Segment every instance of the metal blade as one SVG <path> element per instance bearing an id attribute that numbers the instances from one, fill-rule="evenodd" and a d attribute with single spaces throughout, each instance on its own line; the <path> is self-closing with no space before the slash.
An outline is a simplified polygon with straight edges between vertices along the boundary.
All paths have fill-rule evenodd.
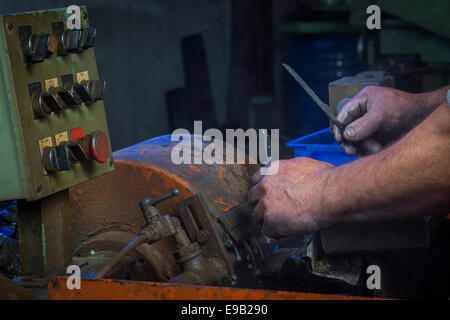
<path id="1" fill-rule="evenodd" d="M 331 111 L 328 105 L 323 102 L 306 83 L 291 67 L 285 64 L 282 64 L 283 66 L 291 75 L 302 87 L 310 96 L 322 110 L 335 125 L 341 130 L 345 129 L 344 128 L 343 124 L 339 122 Z"/>

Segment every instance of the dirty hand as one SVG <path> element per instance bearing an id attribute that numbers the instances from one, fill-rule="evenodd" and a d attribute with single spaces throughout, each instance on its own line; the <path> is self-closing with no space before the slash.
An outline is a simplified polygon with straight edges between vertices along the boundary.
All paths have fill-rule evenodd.
<path id="1" fill-rule="evenodd" d="M 255 185 L 251 190 L 248 197 L 249 203 L 257 203 L 254 209 L 253 218 L 253 225 L 263 225 L 263 231 L 266 235 L 274 238 L 283 236 L 307 234 L 312 233 L 326 226 L 327 222 L 321 217 L 323 211 L 323 187 L 326 183 L 326 179 L 324 173 L 332 169 L 334 165 L 308 158 L 296 158 L 288 160 L 283 160 L 279 161 L 279 170 L 277 174 L 273 175 L 262 176 L 260 171 L 256 172 L 252 179 Z"/>
<path id="2" fill-rule="evenodd" d="M 341 109 L 336 119 L 345 126 L 344 133 L 334 125 L 333 130 L 336 141 L 341 144 L 347 154 L 352 156 L 356 154 L 363 155 L 367 155 L 379 152 L 385 147 L 395 142 L 411 129 L 417 124 L 414 105 L 417 104 L 413 94 L 389 88 L 374 86 L 369 86 L 362 90 Z"/>

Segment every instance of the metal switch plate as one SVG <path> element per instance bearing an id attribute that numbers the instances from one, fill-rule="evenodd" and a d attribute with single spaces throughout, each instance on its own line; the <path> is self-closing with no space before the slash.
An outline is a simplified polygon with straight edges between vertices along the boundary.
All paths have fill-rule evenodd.
<path id="1" fill-rule="evenodd" d="M 2 148 L 2 155 L 0 159 L 0 201 L 17 199 L 36 200 L 113 170 L 112 155 L 110 150 L 109 161 L 102 163 L 95 161 L 81 161 L 68 170 L 52 172 L 46 172 L 42 159 L 42 141 L 47 141 L 57 147 L 61 132 L 67 132 L 69 141 L 78 138 L 70 136 L 73 129 L 81 128 L 85 135 L 98 131 L 105 133 L 109 142 L 108 128 L 102 99 L 104 82 L 99 78 L 94 49 L 96 30 L 89 25 L 86 7 L 81 6 L 81 29 L 75 32 L 75 37 L 63 38 L 63 34 L 67 30 L 66 23 L 68 16 L 66 8 L 29 12 L 0 16 L 0 144 Z"/>

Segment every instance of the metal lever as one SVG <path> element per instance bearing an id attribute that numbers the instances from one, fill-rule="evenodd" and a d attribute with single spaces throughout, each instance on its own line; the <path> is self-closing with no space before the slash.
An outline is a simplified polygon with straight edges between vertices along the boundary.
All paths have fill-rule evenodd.
<path id="1" fill-rule="evenodd" d="M 94 101 L 101 100 L 103 97 L 106 81 L 102 79 L 98 80 L 94 80 L 82 81 L 81 83 L 87 90 L 91 96 Z"/>
<path id="2" fill-rule="evenodd" d="M 140 202 L 140 207 L 147 223 L 144 227 L 139 235 L 116 255 L 111 261 L 100 270 L 95 279 L 101 279 L 108 275 L 122 259 L 141 244 L 146 242 L 151 243 L 158 241 L 160 239 L 168 237 L 184 231 L 181 229 L 179 220 L 175 217 L 171 217 L 167 215 L 161 217 L 158 211 L 154 206 L 158 203 L 178 194 L 179 190 L 175 188 L 172 192 L 155 199 L 151 199 L 147 198 Z"/>
<path id="3" fill-rule="evenodd" d="M 169 193 L 155 199 L 151 200 L 151 205 L 153 205 L 153 206 L 171 197 L 175 196 L 179 194 L 179 190 L 177 189 L 173 189 L 172 192 Z"/>
<path id="4" fill-rule="evenodd" d="M 169 193 L 155 199 L 153 199 L 147 198 L 141 201 L 139 205 L 142 212 L 147 223 L 151 223 L 150 222 L 152 218 L 159 215 L 158 211 L 154 206 L 159 203 L 169 198 L 179 194 L 179 190 L 178 189 L 174 189 Z"/>
<path id="5" fill-rule="evenodd" d="M 81 30 L 79 29 L 76 29 L 72 30 L 67 30 L 62 33 L 62 39 L 61 39 L 63 47 L 66 52 L 70 52 L 79 51 L 81 47 Z"/>
<path id="6" fill-rule="evenodd" d="M 50 34 L 31 34 L 25 36 L 21 39 L 22 45 L 22 50 L 25 56 L 29 61 L 34 62 L 40 62 L 44 61 L 45 57 L 46 57 L 50 38 Z"/>

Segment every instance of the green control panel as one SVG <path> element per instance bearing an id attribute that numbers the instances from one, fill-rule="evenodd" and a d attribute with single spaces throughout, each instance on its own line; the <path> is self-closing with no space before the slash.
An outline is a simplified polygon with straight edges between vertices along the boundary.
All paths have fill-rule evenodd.
<path id="1" fill-rule="evenodd" d="M 90 27 L 88 14 L 85 7 L 79 6 L 79 29 L 69 29 L 67 20 L 73 16 L 65 8 L 0 16 L 0 201 L 17 199 L 36 200 L 110 171 L 114 169 L 103 99 L 105 81 L 99 78 L 94 51 L 96 36 L 96 28 Z"/>

